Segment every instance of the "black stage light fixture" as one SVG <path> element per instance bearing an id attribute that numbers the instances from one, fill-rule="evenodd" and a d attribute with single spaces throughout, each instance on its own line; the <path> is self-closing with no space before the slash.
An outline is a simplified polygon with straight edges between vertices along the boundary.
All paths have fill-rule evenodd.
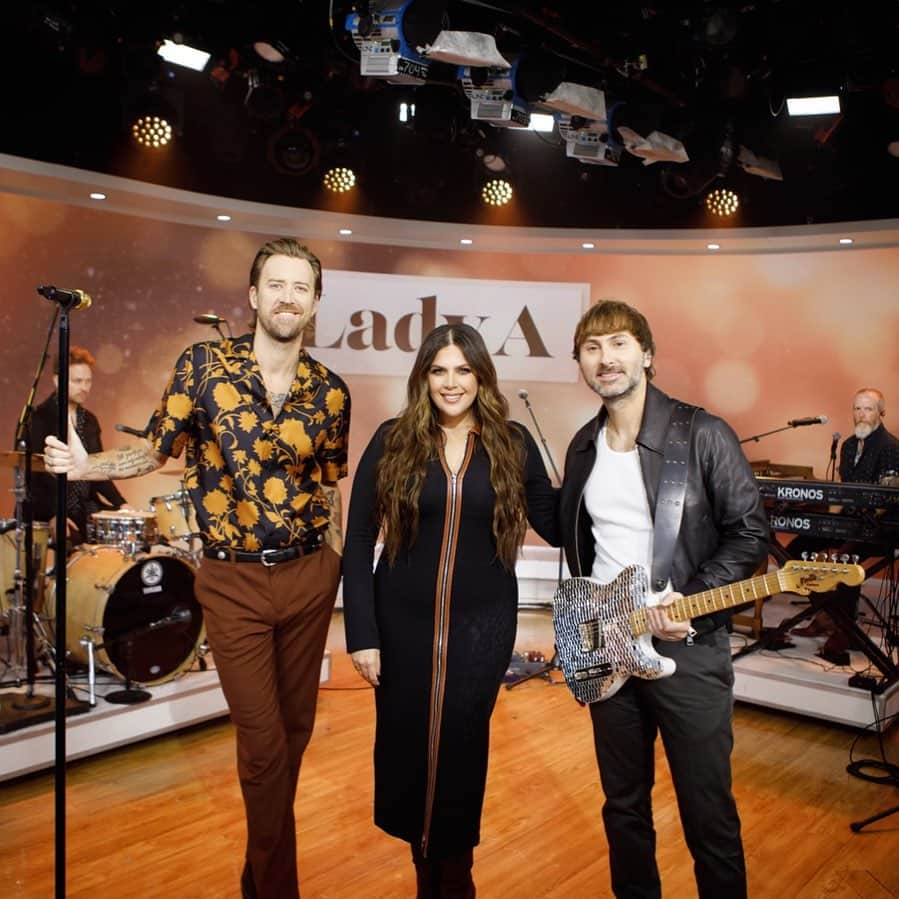
<path id="1" fill-rule="evenodd" d="M 244 99 L 244 104 L 248 113 L 251 117 L 265 121 L 279 120 L 283 113 L 285 104 L 285 97 L 277 78 L 269 75 L 256 68 L 251 68 L 247 74 L 247 92 Z"/>
<path id="2" fill-rule="evenodd" d="M 314 170 L 318 166 L 320 157 L 320 144 L 317 136 L 308 129 L 289 124 L 272 134 L 268 142 L 267 159 L 280 174 L 294 176 L 303 176 Z"/>
<path id="3" fill-rule="evenodd" d="M 360 53 L 360 72 L 363 76 L 382 78 L 394 83 L 421 84 L 427 79 L 431 63 L 419 53 L 417 48 L 431 44 L 446 24 L 446 0 L 371 0 L 371 2 L 356 4 L 356 10 L 346 16 L 345 25 Z"/>

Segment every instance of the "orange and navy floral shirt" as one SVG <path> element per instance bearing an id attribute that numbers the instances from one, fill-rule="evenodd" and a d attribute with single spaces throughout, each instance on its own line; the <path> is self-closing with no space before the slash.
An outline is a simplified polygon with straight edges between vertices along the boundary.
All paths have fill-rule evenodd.
<path id="1" fill-rule="evenodd" d="M 169 384 L 149 424 L 148 437 L 157 452 L 176 458 L 186 449 L 185 485 L 196 509 L 198 524 L 205 545 L 252 551 L 293 545 L 330 526 L 330 507 L 321 485 L 346 476 L 350 409 L 350 393 L 341 378 L 301 350 L 296 376 L 281 411 L 275 418 L 252 346 L 252 333 L 237 338 L 194 344 L 181 354 Z"/>

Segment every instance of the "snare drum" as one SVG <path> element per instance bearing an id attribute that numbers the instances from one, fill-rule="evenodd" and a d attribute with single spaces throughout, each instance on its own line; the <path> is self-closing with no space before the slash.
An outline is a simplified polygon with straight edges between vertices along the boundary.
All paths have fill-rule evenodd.
<path id="1" fill-rule="evenodd" d="M 186 540 L 197 533 L 197 527 L 195 510 L 187 490 L 183 489 L 175 493 L 150 498 L 150 511 L 155 515 L 158 527 L 158 537 L 162 540 Z"/>
<path id="2" fill-rule="evenodd" d="M 118 509 L 91 513 L 91 519 L 87 526 L 87 543 L 116 546 L 133 551 L 139 548 L 145 548 L 156 539 L 156 518 L 152 512 L 139 510 Z"/>
<path id="3" fill-rule="evenodd" d="M 15 571 L 19 569 L 24 583 L 25 572 L 24 531 L 22 535 L 23 546 L 17 552 L 16 531 L 9 531 L 0 537 L 0 610 L 11 609 L 16 603 L 15 592 Z M 43 605 L 43 575 L 46 562 L 49 538 L 49 528 L 47 523 L 34 522 L 32 527 L 33 543 L 33 570 L 35 579 L 33 594 L 34 610 L 39 613 Z"/>
<path id="4" fill-rule="evenodd" d="M 194 568 L 174 555 L 152 554 L 130 555 L 115 547 L 94 546 L 75 551 L 67 565 L 66 649 L 74 661 L 87 664 L 88 650 L 80 644 L 81 638 L 89 633 L 97 644 L 106 644 L 96 655 L 96 665 L 122 678 L 149 685 L 167 682 L 191 667 L 205 634 L 201 608 L 194 596 Z M 56 617 L 56 588 L 52 583 L 47 596 L 48 616 Z"/>

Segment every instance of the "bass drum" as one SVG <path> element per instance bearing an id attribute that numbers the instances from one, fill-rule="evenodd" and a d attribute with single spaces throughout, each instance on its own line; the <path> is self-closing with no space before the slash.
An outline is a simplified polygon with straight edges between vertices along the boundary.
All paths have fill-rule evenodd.
<path id="1" fill-rule="evenodd" d="M 190 668 L 205 636 L 201 608 L 194 595 L 194 567 L 176 556 L 159 554 L 129 555 L 114 547 L 96 546 L 81 549 L 71 556 L 67 566 L 66 647 L 72 660 L 87 665 L 88 650 L 79 643 L 82 637 L 91 633 L 95 643 L 106 645 L 95 653 L 96 665 L 119 677 L 148 685 L 165 683 Z M 48 589 L 46 612 L 55 625 L 56 587 L 54 582 Z"/>

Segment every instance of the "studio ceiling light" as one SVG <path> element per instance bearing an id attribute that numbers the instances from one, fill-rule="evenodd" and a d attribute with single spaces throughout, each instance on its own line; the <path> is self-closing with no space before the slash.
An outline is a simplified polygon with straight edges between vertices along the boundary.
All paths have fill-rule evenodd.
<path id="1" fill-rule="evenodd" d="M 801 116 L 835 114 L 841 112 L 839 96 L 834 95 L 828 96 L 788 98 L 786 102 L 789 115 L 794 116 Z"/>
<path id="2" fill-rule="evenodd" d="M 149 149 L 158 149 L 166 146 L 171 141 L 173 132 L 171 126 L 167 120 L 157 115 L 145 115 L 137 118 L 132 126 L 131 132 L 134 139 L 139 145 Z"/>
<path id="3" fill-rule="evenodd" d="M 166 38 L 158 49 L 158 55 L 168 62 L 192 69 L 196 71 L 203 71 L 210 58 L 211 54 L 205 51 L 197 49 L 183 43 L 177 43 Z"/>
<path id="4" fill-rule="evenodd" d="M 503 206 L 507 204 L 511 201 L 513 194 L 513 189 L 511 184 L 505 179 L 492 179 L 483 186 L 481 193 L 483 202 L 492 206 Z"/>
<path id="5" fill-rule="evenodd" d="M 356 176 L 352 169 L 345 167 L 333 167 L 326 172 L 323 178 L 324 187 L 330 191 L 337 193 L 345 193 L 351 190 L 356 184 Z"/>
<path id="6" fill-rule="evenodd" d="M 707 209 L 711 214 L 722 217 L 729 217 L 736 213 L 739 206 L 739 199 L 736 193 L 727 189 L 718 188 L 707 195 L 705 203 Z"/>

